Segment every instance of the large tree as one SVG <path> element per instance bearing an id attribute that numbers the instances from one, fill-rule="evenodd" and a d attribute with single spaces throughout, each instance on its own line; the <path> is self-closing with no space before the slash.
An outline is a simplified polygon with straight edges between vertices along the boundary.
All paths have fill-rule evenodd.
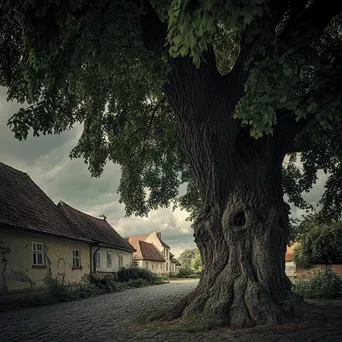
<path id="1" fill-rule="evenodd" d="M 0 2 L 0 84 L 8 88 L 8 100 L 17 100 L 25 105 L 8 122 L 17 139 L 25 139 L 32 129 L 33 135 L 57 133 L 70 128 L 77 122 L 83 123 L 83 133 L 71 156 L 85 158 L 92 176 L 99 176 L 108 160 L 121 165 L 122 175 L 119 191 L 128 214 L 146 215 L 149 210 L 175 203 L 191 211 L 196 219 L 193 225 L 195 239 L 203 260 L 203 270 L 198 287 L 164 316 L 169 319 L 181 318 L 191 322 L 227 325 L 236 327 L 279 323 L 295 315 L 298 298 L 291 292 L 290 283 L 284 272 L 284 258 L 288 232 L 288 212 L 284 203 L 283 190 L 287 193 L 290 202 L 308 208 L 300 195 L 316 181 L 318 168 L 330 173 L 321 209 L 331 216 L 339 217 L 342 197 L 341 128 L 340 112 L 342 76 L 341 1 L 305 0 L 172 0 L 78 0 L 40 0 L 32 1 L 5 0 Z M 180 183 L 187 183 L 188 190 L 185 196 L 178 197 Z M 296 168 L 295 161 L 299 151 L 303 169 Z M 288 153 L 292 155 L 282 172 L 283 160 Z"/>

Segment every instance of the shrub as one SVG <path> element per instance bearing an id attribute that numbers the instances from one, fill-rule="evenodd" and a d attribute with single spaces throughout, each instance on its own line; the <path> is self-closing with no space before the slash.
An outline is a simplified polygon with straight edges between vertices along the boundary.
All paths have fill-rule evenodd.
<path id="1" fill-rule="evenodd" d="M 331 267 L 327 267 L 321 272 L 315 272 L 312 278 L 301 278 L 294 281 L 293 287 L 293 291 L 301 295 L 306 298 L 319 299 L 333 299 L 342 298 L 342 278 L 334 272 L 332 271 Z"/>
<path id="2" fill-rule="evenodd" d="M 174 278 L 199 278 L 201 273 L 193 273 L 192 270 L 188 269 L 180 269 L 178 274 L 169 277 Z"/>
<path id="3" fill-rule="evenodd" d="M 44 279 L 44 281 L 48 294 L 57 301 L 62 302 L 73 300 L 74 294 L 71 288 L 65 284 L 62 283 L 55 279 L 48 277 Z"/>
<path id="4" fill-rule="evenodd" d="M 146 280 L 149 284 L 153 284 L 158 283 L 158 278 L 155 274 L 148 270 L 142 268 L 134 267 L 130 267 L 128 268 L 123 268 L 119 270 L 118 275 L 118 280 L 121 282 L 127 282 L 131 280 L 140 279 Z"/>

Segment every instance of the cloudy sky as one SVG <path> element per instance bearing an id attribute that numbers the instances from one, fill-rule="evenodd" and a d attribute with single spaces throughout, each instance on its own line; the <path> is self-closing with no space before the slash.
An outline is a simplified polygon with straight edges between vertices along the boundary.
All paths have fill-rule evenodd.
<path id="1" fill-rule="evenodd" d="M 7 126 L 7 120 L 21 107 L 16 103 L 6 101 L 6 92 L 5 88 L 0 88 L 0 161 L 15 168 L 25 172 L 32 178 L 56 204 L 61 200 L 78 209 L 94 216 L 105 214 L 111 225 L 123 236 L 144 235 L 154 231 L 160 231 L 165 241 L 171 248 L 176 257 L 185 249 L 194 248 L 193 235 L 190 222 L 184 220 L 189 215 L 182 210 L 162 209 L 151 212 L 148 218 L 131 217 L 125 218 L 124 205 L 118 203 L 119 197 L 117 193 L 120 177 L 120 166 L 111 163 L 107 164 L 103 174 L 100 178 L 91 178 L 86 166 L 81 159 L 73 160 L 69 158 L 70 151 L 76 144 L 81 132 L 80 126 L 59 135 L 45 136 L 37 138 L 29 137 L 25 142 L 20 142 L 14 138 L 13 134 Z M 323 191 L 325 177 L 322 175 L 314 188 L 306 197 L 311 203 L 316 203 Z M 298 217 L 303 213 L 295 207 L 292 212 L 293 216 Z"/>

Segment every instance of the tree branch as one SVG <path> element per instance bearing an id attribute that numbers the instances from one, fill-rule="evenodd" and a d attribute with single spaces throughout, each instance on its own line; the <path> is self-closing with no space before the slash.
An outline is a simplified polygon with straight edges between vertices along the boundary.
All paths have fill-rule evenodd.
<path id="1" fill-rule="evenodd" d="M 144 135 L 143 134 L 143 139 L 145 139 L 150 131 L 150 130 L 152 126 L 153 120 L 155 116 L 155 114 L 160 106 L 166 101 L 166 97 L 165 97 L 161 99 L 155 107 L 153 111 L 149 122 L 148 127 Z"/>

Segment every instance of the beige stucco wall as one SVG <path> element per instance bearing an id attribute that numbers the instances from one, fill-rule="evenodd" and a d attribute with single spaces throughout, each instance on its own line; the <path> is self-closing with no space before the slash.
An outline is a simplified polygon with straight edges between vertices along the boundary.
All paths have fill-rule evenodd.
<path id="1" fill-rule="evenodd" d="M 136 265 L 138 267 L 146 269 L 156 274 L 165 274 L 166 272 L 165 266 L 165 262 L 152 261 L 144 260 L 138 260 Z"/>
<path id="2" fill-rule="evenodd" d="M 170 265 L 170 274 L 174 274 L 173 275 L 177 273 L 179 272 L 177 272 L 177 268 L 176 264 L 171 262 Z"/>
<path id="3" fill-rule="evenodd" d="M 1 269 L 0 273 L 3 272 L 5 280 L 0 276 L 0 291 L 2 292 L 35 288 L 44 285 L 43 279 L 51 272 L 51 276 L 67 283 L 78 283 L 84 280 L 87 280 L 90 273 L 90 250 L 87 244 L 65 239 L 22 232 L 18 232 L 0 228 L 0 240 L 4 247 L 10 247 L 11 253 L 5 255 L 7 262 L 0 261 Z M 44 243 L 44 267 L 33 266 L 32 242 Z M 73 270 L 72 265 L 73 260 L 72 253 L 73 249 L 80 249 L 80 261 L 82 268 Z"/>
<path id="4" fill-rule="evenodd" d="M 122 251 L 120 250 L 109 248 L 102 247 L 98 250 L 97 251 L 97 247 L 92 247 L 92 253 L 100 253 L 100 267 L 96 267 L 96 272 L 118 272 L 119 270 L 119 255 L 121 254 L 123 257 L 123 267 L 130 267 L 132 264 L 133 256 L 133 252 Z M 107 252 L 113 253 L 112 254 L 112 267 L 107 267 Z"/>
<path id="5" fill-rule="evenodd" d="M 145 241 L 153 244 L 159 251 L 166 261 L 164 266 L 165 268 L 163 272 L 163 273 L 167 273 L 170 272 L 170 268 L 169 255 L 170 251 L 169 248 L 163 248 L 165 247 L 161 244 L 156 232 L 152 232 L 145 240 Z"/>

